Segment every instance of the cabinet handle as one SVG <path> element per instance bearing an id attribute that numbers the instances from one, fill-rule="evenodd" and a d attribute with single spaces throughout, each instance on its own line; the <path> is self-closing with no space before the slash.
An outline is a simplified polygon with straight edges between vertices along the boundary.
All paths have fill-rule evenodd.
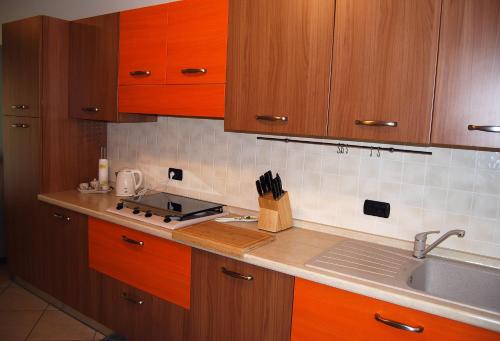
<path id="1" fill-rule="evenodd" d="M 89 112 L 98 112 L 100 109 L 96 107 L 84 107 L 83 106 L 82 111 Z"/>
<path id="2" fill-rule="evenodd" d="M 127 294 L 128 293 L 122 292 L 122 298 L 129 302 L 139 305 L 143 305 L 144 303 L 144 301 L 139 299 L 140 300 L 132 298 Z"/>
<path id="3" fill-rule="evenodd" d="M 479 131 L 487 132 L 500 133 L 500 126 L 484 126 L 472 125 L 468 125 L 468 130 L 472 130 Z"/>
<path id="4" fill-rule="evenodd" d="M 257 115 L 256 118 L 256 120 L 270 121 L 282 122 L 286 122 L 288 121 L 288 117 L 286 116 L 282 116 L 264 115 Z"/>
<path id="5" fill-rule="evenodd" d="M 17 123 L 15 124 L 11 124 L 11 127 L 14 128 L 28 128 L 31 126 L 28 124 L 21 123 Z"/>
<path id="6" fill-rule="evenodd" d="M 71 220 L 71 218 L 67 216 L 57 213 L 54 213 L 53 216 L 55 218 L 63 220 L 67 222 L 70 222 Z"/>
<path id="7" fill-rule="evenodd" d="M 357 125 L 369 126 L 386 127 L 397 127 L 398 123 L 399 122 L 391 121 L 371 120 L 356 120 L 353 122 Z"/>
<path id="8" fill-rule="evenodd" d="M 184 68 L 186 69 L 182 69 L 181 72 L 182 74 L 187 76 L 196 75 L 205 74 L 209 71 L 205 68 Z"/>
<path id="9" fill-rule="evenodd" d="M 147 70 L 136 70 L 129 72 L 129 74 L 134 77 L 146 77 L 151 75 L 151 71 Z"/>
<path id="10" fill-rule="evenodd" d="M 12 104 L 11 109 L 16 110 L 25 110 L 29 109 L 29 106 L 27 105 L 13 105 Z"/>
<path id="11" fill-rule="evenodd" d="M 143 241 L 139 241 L 132 239 L 131 239 L 124 235 L 122 235 L 122 240 L 125 242 L 136 245 L 140 246 L 144 246 L 144 242 Z"/>
<path id="12" fill-rule="evenodd" d="M 232 271 L 229 270 L 224 267 L 221 267 L 222 274 L 223 273 L 231 277 L 248 281 L 254 280 L 252 275 L 245 275 Z"/>
<path id="13" fill-rule="evenodd" d="M 376 313 L 374 316 L 375 320 L 389 326 L 411 332 L 416 333 L 421 333 L 424 331 L 424 327 L 420 326 L 413 327 L 399 322 L 383 318 L 380 314 Z"/>

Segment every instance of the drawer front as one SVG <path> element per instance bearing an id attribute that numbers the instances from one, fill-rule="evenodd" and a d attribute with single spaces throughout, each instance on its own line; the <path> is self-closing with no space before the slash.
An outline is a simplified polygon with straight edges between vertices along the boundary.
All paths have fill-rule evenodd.
<path id="1" fill-rule="evenodd" d="M 119 111 L 123 113 L 137 113 L 180 116 L 223 118 L 224 112 L 225 84 L 213 84 L 203 85 L 175 85 L 153 86 L 119 86 Z"/>
<path id="2" fill-rule="evenodd" d="M 190 307 L 190 296 L 191 248 L 183 245 L 152 236 L 117 225 L 89 217 L 89 266 L 94 269 L 158 297 L 187 309 Z"/>
<path id="3" fill-rule="evenodd" d="M 455 340 L 482 340 L 499 340 L 500 334 L 462 323 L 364 296 L 337 289 L 324 285 L 296 278 L 295 284 L 292 326 L 292 341 L 307 340 Z M 415 327 L 423 327 L 423 332 L 417 333 L 398 329 L 382 323 L 375 319 L 375 314 L 379 314 L 381 318 L 387 319 Z"/>

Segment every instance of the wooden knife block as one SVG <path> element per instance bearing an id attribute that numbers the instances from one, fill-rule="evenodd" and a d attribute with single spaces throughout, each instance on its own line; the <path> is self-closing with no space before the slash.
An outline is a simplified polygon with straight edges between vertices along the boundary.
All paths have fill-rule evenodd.
<path id="1" fill-rule="evenodd" d="M 269 193 L 259 197 L 260 215 L 259 214 L 258 227 L 259 229 L 271 232 L 278 232 L 292 227 L 292 218 L 291 209 L 288 192 L 285 192 L 278 200 L 274 200 L 271 193 Z"/>

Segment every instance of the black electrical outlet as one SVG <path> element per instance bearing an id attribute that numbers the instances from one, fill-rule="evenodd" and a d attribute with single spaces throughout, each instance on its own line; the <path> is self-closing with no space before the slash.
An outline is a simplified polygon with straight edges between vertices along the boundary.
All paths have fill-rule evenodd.
<path id="1" fill-rule="evenodd" d="M 168 174 L 168 178 L 171 180 L 175 180 L 182 181 L 183 177 L 183 173 L 182 169 L 170 168 L 169 167 Z"/>
<path id="2" fill-rule="evenodd" d="M 363 213 L 367 215 L 370 215 L 379 217 L 388 218 L 390 214 L 390 204 L 388 203 L 376 201 L 369 200 L 365 200 L 363 209 Z"/>

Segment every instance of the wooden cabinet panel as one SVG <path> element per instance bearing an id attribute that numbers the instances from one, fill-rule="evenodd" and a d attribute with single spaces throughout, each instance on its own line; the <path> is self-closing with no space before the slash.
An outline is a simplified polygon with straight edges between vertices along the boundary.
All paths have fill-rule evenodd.
<path id="1" fill-rule="evenodd" d="M 9 266 L 9 271 L 27 281 L 33 280 L 34 260 L 31 256 L 31 252 L 33 245 L 33 232 L 37 230 L 39 223 L 37 219 L 38 205 L 37 196 L 40 186 L 40 179 L 39 168 L 41 157 L 40 148 L 41 136 L 39 118 L 3 116 L 3 124 L 4 182 L 5 210 L 5 220 Z"/>
<path id="2" fill-rule="evenodd" d="M 228 0 L 185 0 L 169 4 L 168 36 L 167 55 L 168 60 L 167 67 L 167 84 L 225 83 L 226 77 L 227 32 L 228 10 Z M 189 73 L 187 69 L 203 69 L 207 72 Z"/>
<path id="3" fill-rule="evenodd" d="M 126 336 L 128 341 L 179 341 L 183 340 L 184 329 L 187 311 L 177 306 L 163 301 L 158 298 L 118 281 L 104 275 L 101 275 L 99 286 L 100 315 L 98 320 L 105 325 L 114 330 L 118 334 Z"/>
<path id="4" fill-rule="evenodd" d="M 111 121 L 115 121 L 117 113 L 116 101 L 118 58 L 118 25 L 119 15 L 116 13 L 79 20 L 71 23 L 70 30 L 70 70 L 69 74 L 70 80 L 69 84 L 70 102 L 69 108 L 71 117 L 85 119 Z"/>
<path id="5" fill-rule="evenodd" d="M 231 0 L 229 8 L 228 58 L 225 129 L 231 131 L 237 131 L 320 136 L 326 135 L 331 60 L 333 39 L 334 0 Z M 286 116 L 288 121 L 278 121 L 257 120 L 256 115 L 279 116 Z"/>
<path id="6" fill-rule="evenodd" d="M 499 340 L 500 334 L 437 316 L 338 289 L 298 278 L 296 278 L 295 284 L 292 330 L 292 341 L 307 340 L 313 341 L 326 340 L 447 340 L 463 341 L 482 340 Z M 424 329 L 422 333 L 414 333 L 391 327 L 376 321 L 374 317 L 376 313 L 387 319 L 393 320 L 413 326 L 422 326 Z"/>
<path id="7" fill-rule="evenodd" d="M 190 307 L 191 248 L 180 244 L 146 234 L 117 225 L 93 218 L 89 218 L 88 228 L 89 248 L 89 263 L 91 268 L 173 303 L 185 308 Z M 137 244 L 140 241 L 142 245 Z"/>
<path id="8" fill-rule="evenodd" d="M 469 125 L 485 126 L 496 126 L 500 130 L 500 1 L 494 0 L 444 0 L 437 76 L 435 105 L 431 140 L 432 144 L 470 146 L 500 148 L 500 134 L 494 132 L 472 131 L 467 130 Z"/>
<path id="9" fill-rule="evenodd" d="M 119 84 L 127 85 L 140 84 L 166 84 L 167 54 L 167 5 L 158 5 L 121 12 L 120 15 Z M 137 73 L 137 71 L 145 71 L 146 74 Z"/>
<path id="10" fill-rule="evenodd" d="M 27 116 L 36 117 L 40 116 L 40 96 L 39 91 L 41 80 L 41 69 L 42 29 L 43 17 L 38 16 L 5 24 L 2 26 L 3 56 L 3 113 L 8 115 Z"/>
<path id="11" fill-rule="evenodd" d="M 119 108 L 120 112 L 129 113 L 140 113 L 164 115 L 208 117 L 215 118 L 224 118 L 224 104 L 225 84 L 197 84 L 195 85 L 172 85 L 150 86 L 121 86 L 119 89 Z"/>
<path id="12" fill-rule="evenodd" d="M 230 340 L 247 341 L 262 340 L 289 340 L 294 278 L 290 276 L 199 250 L 193 248 L 192 293 L 192 299 L 188 340 Z M 229 271 L 252 276 L 253 280 L 246 280 L 229 276 L 221 271 L 223 267 Z"/>
<path id="13" fill-rule="evenodd" d="M 411 143 L 429 143 L 437 56 L 441 0 L 337 0 L 332 77 L 332 89 L 328 135 L 332 137 L 362 140 L 372 140 Z M 374 121 L 397 122 L 397 127 L 361 125 L 354 123 L 358 121 Z"/>

